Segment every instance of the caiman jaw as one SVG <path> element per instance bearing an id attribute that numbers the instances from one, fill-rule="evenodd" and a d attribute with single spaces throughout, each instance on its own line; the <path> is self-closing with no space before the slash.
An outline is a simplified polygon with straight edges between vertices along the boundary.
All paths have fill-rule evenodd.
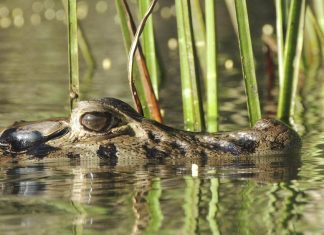
<path id="1" fill-rule="evenodd" d="M 22 122 L 14 125 L 6 129 L 1 133 L 0 140 L 0 148 L 7 152 L 14 153 L 18 153 L 25 152 L 40 145 L 45 143 L 50 140 L 60 138 L 69 132 L 69 126 L 66 120 L 61 119 L 59 120 L 49 120 L 37 122 Z"/>

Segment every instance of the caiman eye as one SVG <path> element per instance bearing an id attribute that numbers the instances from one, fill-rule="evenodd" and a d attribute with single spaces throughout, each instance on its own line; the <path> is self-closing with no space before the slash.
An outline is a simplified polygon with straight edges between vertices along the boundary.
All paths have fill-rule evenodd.
<path id="1" fill-rule="evenodd" d="M 91 131 L 99 132 L 104 131 L 108 129 L 113 126 L 114 122 L 114 119 L 112 115 L 108 113 L 92 112 L 91 113 L 87 113 L 82 116 L 80 121 L 82 125 L 83 126 L 87 129 Z"/>

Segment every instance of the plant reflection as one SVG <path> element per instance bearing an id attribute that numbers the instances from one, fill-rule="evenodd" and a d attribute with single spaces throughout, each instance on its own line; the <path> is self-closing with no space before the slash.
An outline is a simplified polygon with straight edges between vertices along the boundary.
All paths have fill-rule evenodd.
<path id="1" fill-rule="evenodd" d="M 285 158 L 275 157 L 269 158 L 264 161 L 260 158 L 249 162 L 238 162 L 223 166 L 204 161 L 200 163 L 195 163 L 200 170 L 193 174 L 190 163 L 177 162 L 167 163 L 115 163 L 109 166 L 109 162 L 91 161 L 81 161 L 41 163 L 17 166 L 6 165 L 1 170 L 1 194 L 0 209 L 5 213 L 10 209 L 9 205 L 19 202 L 21 206 L 16 208 L 17 212 L 27 209 L 27 214 L 21 214 L 18 219 L 26 218 L 36 207 L 39 212 L 49 210 L 60 219 L 61 223 L 73 230 L 74 234 L 82 234 L 97 228 L 114 233 L 128 229 L 128 234 L 155 234 L 165 230 L 172 231 L 177 230 L 185 234 L 198 234 L 208 231 L 214 234 L 221 234 L 228 229 L 231 222 L 231 230 L 246 233 L 254 232 L 256 228 L 251 219 L 259 201 L 255 201 L 255 196 L 260 194 L 259 189 L 266 190 L 269 203 L 268 209 L 257 211 L 262 220 L 267 221 L 265 230 L 276 232 L 283 231 L 292 232 L 294 223 L 301 216 L 295 211 L 300 205 L 298 198 L 305 197 L 294 185 L 285 182 L 296 178 L 299 165 L 296 160 L 292 163 Z M 176 179 L 175 189 L 168 185 Z M 8 195 L 17 195 L 17 198 L 7 198 Z M 48 216 L 40 216 L 40 220 L 45 220 Z M 221 184 L 225 180 L 233 183 Z M 233 216 L 231 212 L 240 211 Z M 65 218 L 61 217 L 63 210 Z M 242 185 L 241 181 L 245 182 L 242 189 Z"/>

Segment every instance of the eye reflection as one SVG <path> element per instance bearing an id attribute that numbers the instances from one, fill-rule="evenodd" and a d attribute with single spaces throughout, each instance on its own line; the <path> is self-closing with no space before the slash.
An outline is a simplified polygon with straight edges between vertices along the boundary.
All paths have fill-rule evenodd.
<path id="1" fill-rule="evenodd" d="M 98 132 L 103 131 L 109 126 L 110 122 L 112 122 L 112 118 L 110 114 L 106 113 L 94 112 L 90 113 L 88 113 L 84 114 L 81 118 L 81 123 L 85 128 L 89 130 Z"/>

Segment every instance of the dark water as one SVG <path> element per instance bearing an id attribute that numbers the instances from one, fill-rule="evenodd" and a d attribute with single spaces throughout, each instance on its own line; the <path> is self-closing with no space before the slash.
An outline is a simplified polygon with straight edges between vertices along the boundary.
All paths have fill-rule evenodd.
<path id="1" fill-rule="evenodd" d="M 4 165 L 0 167 L 0 234 L 324 234 L 324 195 L 323 124 L 323 80 L 310 78 L 300 91 L 301 97 L 297 103 L 295 117 L 297 129 L 303 137 L 303 147 L 301 156 L 291 156 L 289 161 L 275 158 L 257 159 L 249 164 L 233 164 L 221 167 L 213 164 L 175 164 L 171 165 L 138 163 L 110 166 L 101 162 L 77 161 L 42 162 Z M 65 116 L 69 114 L 67 82 L 66 28 L 62 21 L 62 7 L 59 1 L 48 0 L 42 1 L 11 0 L 0 2 L 0 126 L 4 127 L 16 120 L 34 120 L 51 117 Z M 86 64 L 81 56 L 82 98 L 112 96 L 131 102 L 126 77 L 126 59 L 114 6 L 111 1 L 78 1 L 87 10 L 81 22 L 94 53 L 97 65 L 92 77 L 88 76 Z M 223 5 L 219 3 L 221 60 L 222 89 L 222 130 L 242 128 L 248 125 L 245 107 L 244 90 L 241 80 L 235 36 Z M 176 27 L 170 1 L 160 1 L 160 6 L 156 14 L 158 21 L 157 30 L 161 54 L 166 69 L 162 102 L 168 124 L 181 128 L 181 99 L 179 91 L 179 70 L 177 62 L 177 48 L 173 50 L 167 46 L 176 36 Z M 269 3 L 268 7 L 251 11 L 253 33 L 255 37 L 260 36 L 262 25 L 273 22 L 273 6 Z M 267 77 L 264 70 L 261 42 L 256 39 L 254 45 L 258 60 L 257 67 L 260 85 L 264 90 Z M 264 114 L 273 109 L 273 101 L 266 99 L 266 92 L 262 92 Z M 233 64 L 233 69 L 225 69 L 225 61 Z M 254 5 L 259 1 L 247 1 Z"/>

